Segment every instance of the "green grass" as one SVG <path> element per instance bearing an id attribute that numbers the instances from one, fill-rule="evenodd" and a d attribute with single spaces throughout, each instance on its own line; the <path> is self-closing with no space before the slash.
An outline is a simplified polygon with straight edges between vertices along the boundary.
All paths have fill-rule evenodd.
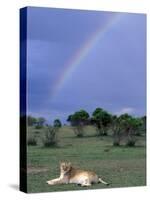
<path id="1" fill-rule="evenodd" d="M 118 147 L 112 147 L 112 140 L 111 136 L 107 136 L 102 139 L 95 136 L 95 132 L 94 128 L 90 127 L 86 127 L 86 135 L 82 138 L 77 138 L 70 127 L 64 127 L 59 130 L 58 136 L 58 147 L 49 148 L 45 148 L 42 146 L 40 138 L 42 138 L 44 133 L 44 129 L 39 130 L 35 134 L 36 129 L 30 128 L 28 130 L 28 135 L 33 134 L 37 137 L 38 141 L 38 146 L 28 146 L 28 175 L 27 179 L 28 187 L 28 192 L 41 192 L 60 191 L 89 189 L 108 188 L 121 187 L 138 186 L 142 186 L 146 184 L 146 172 L 145 170 L 146 166 L 145 159 L 146 155 L 145 142 L 145 137 L 139 137 L 135 147 L 131 148 L 131 147 L 128 148 L 124 146 Z M 82 169 L 93 170 L 105 180 L 111 184 L 108 186 L 101 184 L 97 184 L 93 185 L 89 188 L 77 186 L 73 184 L 61 185 L 50 186 L 46 184 L 46 181 L 55 178 L 59 176 L 59 162 L 63 160 L 70 161 L 76 166 Z"/>

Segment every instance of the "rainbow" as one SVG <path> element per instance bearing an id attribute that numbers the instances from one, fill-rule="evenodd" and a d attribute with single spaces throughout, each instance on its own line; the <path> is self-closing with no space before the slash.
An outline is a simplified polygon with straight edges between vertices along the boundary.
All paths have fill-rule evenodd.
<path id="1" fill-rule="evenodd" d="M 79 48 L 73 55 L 65 64 L 63 68 L 63 70 L 61 74 L 55 82 L 54 87 L 54 89 L 51 95 L 52 99 L 53 98 L 60 92 L 67 82 L 68 80 L 74 72 L 78 67 L 81 62 L 86 58 L 89 53 L 100 40 L 105 34 L 105 33 L 109 31 L 114 24 L 116 24 L 121 17 L 122 15 L 118 13 L 114 13 L 107 21 L 103 27 L 102 26 L 98 27 L 96 31 L 91 35 L 90 36 L 87 41 L 82 44 Z"/>

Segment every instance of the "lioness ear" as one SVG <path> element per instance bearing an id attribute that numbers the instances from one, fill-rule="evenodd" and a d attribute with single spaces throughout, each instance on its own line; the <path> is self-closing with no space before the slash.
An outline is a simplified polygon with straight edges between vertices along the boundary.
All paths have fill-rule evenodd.
<path id="1" fill-rule="evenodd" d="M 71 168 L 72 164 L 71 161 L 70 163 L 69 161 L 68 164 Z"/>

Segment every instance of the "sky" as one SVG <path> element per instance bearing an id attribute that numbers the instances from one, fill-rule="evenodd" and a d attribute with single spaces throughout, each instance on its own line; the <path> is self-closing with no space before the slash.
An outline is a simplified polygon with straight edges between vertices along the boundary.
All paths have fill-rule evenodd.
<path id="1" fill-rule="evenodd" d="M 27 71 L 28 93 L 28 114 L 38 117 L 45 117 L 48 122 L 52 123 L 54 119 L 59 118 L 64 124 L 69 115 L 81 109 L 85 109 L 90 115 L 98 106 L 112 113 L 119 115 L 124 113 L 128 113 L 137 116 L 141 116 L 146 114 L 146 15 L 142 14 L 128 13 L 121 13 L 98 11 L 66 10 L 68 9 L 41 8 L 29 7 L 27 13 Z"/>

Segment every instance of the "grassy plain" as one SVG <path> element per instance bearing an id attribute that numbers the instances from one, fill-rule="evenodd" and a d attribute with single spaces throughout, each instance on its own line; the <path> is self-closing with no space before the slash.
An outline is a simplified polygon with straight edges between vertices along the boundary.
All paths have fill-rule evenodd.
<path id="1" fill-rule="evenodd" d="M 82 138 L 77 138 L 74 133 L 71 127 L 67 126 L 63 126 L 60 130 L 58 134 L 58 146 L 51 148 L 45 148 L 42 146 L 41 139 L 44 133 L 44 128 L 39 130 L 29 127 L 28 131 L 28 135 L 33 134 L 37 138 L 38 142 L 37 146 L 28 146 L 27 158 L 28 168 L 27 178 L 28 188 L 28 192 L 42 192 L 59 191 L 91 189 L 108 188 L 113 188 L 135 186 L 142 186 L 146 185 L 146 158 L 145 137 L 141 136 L 137 137 L 137 142 L 135 147 L 124 147 L 126 146 L 114 147 L 112 145 L 112 140 L 111 136 L 106 136 L 101 139 L 95 135 L 95 129 L 91 126 L 86 127 L 86 135 Z M 82 169 L 93 170 L 105 180 L 111 184 L 108 186 L 101 184 L 96 184 L 91 186 L 87 188 L 78 186 L 73 184 L 63 185 L 58 185 L 50 186 L 46 184 L 47 180 L 55 178 L 59 176 L 59 162 L 63 160 L 70 161 L 76 166 Z"/>

